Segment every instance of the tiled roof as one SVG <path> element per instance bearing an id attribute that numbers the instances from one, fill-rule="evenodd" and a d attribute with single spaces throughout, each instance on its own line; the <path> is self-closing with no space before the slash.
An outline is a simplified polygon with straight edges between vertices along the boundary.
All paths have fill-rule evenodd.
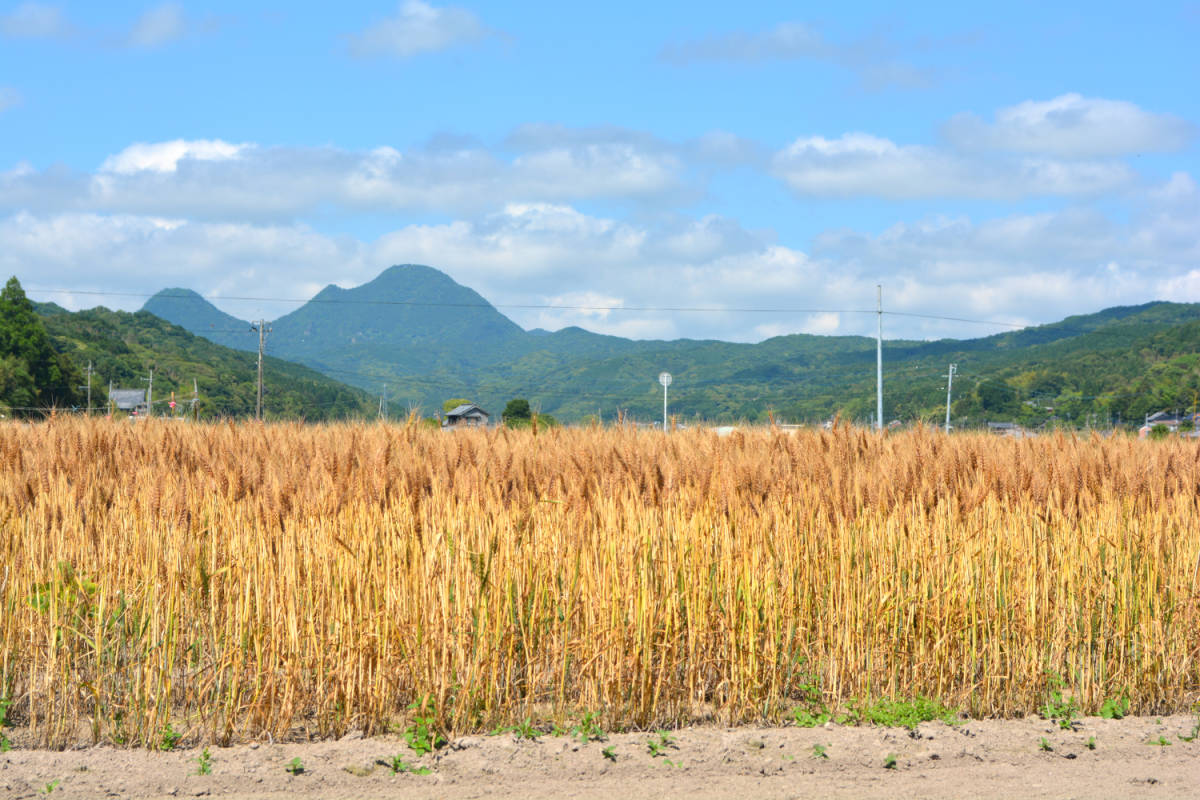
<path id="1" fill-rule="evenodd" d="M 490 416 L 486 411 L 474 404 L 462 404 L 447 412 L 446 417 L 458 417 L 468 415 L 473 409 L 484 416 Z"/>

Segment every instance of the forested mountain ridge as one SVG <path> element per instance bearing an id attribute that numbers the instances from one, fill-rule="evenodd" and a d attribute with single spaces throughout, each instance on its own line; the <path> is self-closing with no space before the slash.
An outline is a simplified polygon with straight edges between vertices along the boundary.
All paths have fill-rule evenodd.
<path id="1" fill-rule="evenodd" d="M 522 330 L 477 293 L 430 266 L 406 265 L 390 267 L 371 282 L 348 290 L 329 286 L 301 308 L 276 320 L 267 350 L 377 394 L 386 388 L 394 403 L 414 405 L 431 414 L 448 397 L 468 397 L 492 410 L 514 397 L 525 397 L 564 421 L 613 417 L 618 410 L 651 420 L 661 414 L 661 389 L 654 378 L 664 369 L 674 374 L 671 409 L 684 419 L 722 420 L 779 418 L 811 422 L 838 414 L 866 422 L 874 407 L 875 340 L 866 337 L 793 334 L 750 344 L 703 340 L 629 340 L 572 327 L 553 332 Z M 1200 347 L 1193 341 L 1200 305 L 1156 302 L 1070 317 L 1059 322 L 970 339 L 888 340 L 884 342 L 886 419 L 941 421 L 945 413 L 945 373 L 949 362 L 958 364 L 952 417 L 966 427 L 1001 418 L 1033 424 L 1139 418 L 1147 410 L 1179 405 L 1199 383 L 1183 365 Z M 247 330 L 228 343 L 251 350 L 258 344 L 247 323 L 228 316 L 194 293 L 172 288 L 145 305 L 197 333 Z"/>
<path id="2" fill-rule="evenodd" d="M 0 413 L 37 417 L 52 408 L 65 410 L 85 408 L 88 400 L 86 366 L 91 363 L 91 404 L 97 414 L 106 410 L 107 387 L 148 389 L 150 370 L 154 371 L 154 414 L 179 416 L 191 410 L 191 398 L 198 397 L 196 412 L 203 417 L 241 417 L 255 414 L 257 370 L 256 356 L 221 346 L 147 312 L 129 313 L 98 308 L 72 313 L 52 303 L 31 303 L 15 279 L 11 279 L 0 299 Z M 375 399 L 306 367 L 269 357 L 264 366 L 264 416 L 269 419 L 298 418 L 317 420 L 361 416 L 375 412 Z M 174 412 L 167 406 L 173 392 L 177 403 Z"/>

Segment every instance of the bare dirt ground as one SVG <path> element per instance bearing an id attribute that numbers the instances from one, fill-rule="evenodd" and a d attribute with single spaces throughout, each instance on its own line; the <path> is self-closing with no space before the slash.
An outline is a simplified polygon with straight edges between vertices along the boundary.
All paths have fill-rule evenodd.
<path id="1" fill-rule="evenodd" d="M 199 751 L 147 752 L 102 747 L 58 752 L 18 749 L 0 755 L 0 796 L 7 798 L 314 798 L 614 798 L 619 797 L 690 798 L 924 798 L 928 797 L 1151 798 L 1200 797 L 1200 740 L 1184 741 L 1197 723 L 1194 716 L 1083 720 L 1070 732 L 1041 719 L 922 724 L 914 734 L 903 728 L 844 727 L 796 728 L 688 728 L 670 733 L 674 740 L 655 756 L 646 743 L 657 734 L 613 734 L 607 741 L 582 744 L 567 737 L 540 736 L 537 740 L 517 740 L 512 734 L 459 738 L 439 752 L 416 759 L 399 737 L 349 737 L 336 741 L 301 744 L 253 744 L 211 749 L 211 775 L 197 775 Z M 385 763 L 398 754 L 410 764 L 431 769 L 428 775 L 394 774 Z M 304 772 L 292 775 L 286 769 L 295 757 L 301 760 Z M 894 769 L 884 765 L 894 755 Z"/>

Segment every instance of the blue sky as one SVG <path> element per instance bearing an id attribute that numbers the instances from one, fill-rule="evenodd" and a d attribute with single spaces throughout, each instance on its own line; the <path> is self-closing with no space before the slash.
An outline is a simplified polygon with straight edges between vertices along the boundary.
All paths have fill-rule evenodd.
<path id="1" fill-rule="evenodd" d="M 325 284 L 358 285 L 392 263 L 429 263 L 501 305 L 826 309 L 811 313 L 667 313 L 558 308 L 509 312 L 526 327 L 574 325 L 637 337 L 709 336 L 749 341 L 787 332 L 861 333 L 872 321 L 834 310 L 872 307 L 878 281 L 892 310 L 1029 323 L 1150 299 L 1200 301 L 1200 96 L 1194 43 L 1200 36 L 1200 4 L 1011 4 L 984 10 L 969 4 L 861 4 L 805 9 L 796 4 L 444 3 L 405 0 L 369 3 L 0 3 L 0 269 L 19 276 L 34 296 L 77 307 L 95 304 L 97 295 L 49 293 L 49 288 L 137 293 L 180 284 L 213 296 L 308 297 Z M 975 335 L 997 328 L 891 317 L 888 334 L 921 337 Z M 295 304 L 217 300 L 231 314 L 277 316 Z M 141 300 L 112 294 L 104 304 L 133 309 Z"/>

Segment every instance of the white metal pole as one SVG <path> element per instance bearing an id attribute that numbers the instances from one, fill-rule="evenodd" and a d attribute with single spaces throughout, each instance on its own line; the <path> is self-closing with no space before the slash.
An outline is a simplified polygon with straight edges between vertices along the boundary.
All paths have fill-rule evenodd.
<path id="1" fill-rule="evenodd" d="M 947 434 L 950 432 L 951 398 L 952 382 L 956 368 L 956 364 L 950 363 L 948 371 L 947 396 L 946 407 L 945 430 Z"/>
<path id="2" fill-rule="evenodd" d="M 663 389 L 664 396 L 663 403 L 663 432 L 667 431 L 668 419 L 668 386 L 664 384 Z"/>
<path id="3" fill-rule="evenodd" d="M 882 296 L 881 285 L 877 285 L 877 386 L 876 423 L 877 430 L 882 430 L 883 408 L 882 385 Z"/>

